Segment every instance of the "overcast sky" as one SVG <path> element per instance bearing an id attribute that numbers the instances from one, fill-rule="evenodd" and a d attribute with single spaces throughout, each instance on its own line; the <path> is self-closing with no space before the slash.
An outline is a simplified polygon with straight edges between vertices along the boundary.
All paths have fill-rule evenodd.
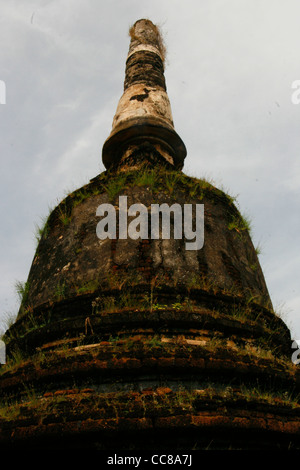
<path id="1" fill-rule="evenodd" d="M 161 27 L 167 47 L 165 76 L 176 130 L 186 144 L 187 154 L 184 172 L 190 175 L 212 179 L 216 185 L 237 198 L 239 210 L 251 218 L 253 243 L 261 246 L 260 260 L 274 307 L 281 313 L 296 339 L 300 339 L 299 246 L 300 210 L 300 105 L 292 104 L 293 82 L 300 79 L 300 0 L 7 0 L 0 0 L 0 79 L 6 84 L 6 104 L 0 104 L 1 160 L 0 323 L 19 309 L 15 287 L 16 281 L 26 281 L 36 247 L 35 228 L 67 193 L 79 187 L 104 170 L 101 158 L 102 145 L 111 131 L 112 120 L 123 89 L 125 62 L 129 44 L 128 28 L 139 18 L 148 18 Z"/>

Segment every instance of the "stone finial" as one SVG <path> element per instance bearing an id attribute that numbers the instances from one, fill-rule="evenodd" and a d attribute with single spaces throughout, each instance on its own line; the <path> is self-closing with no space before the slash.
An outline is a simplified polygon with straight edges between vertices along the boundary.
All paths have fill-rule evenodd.
<path id="1" fill-rule="evenodd" d="M 116 167 L 120 165 L 133 154 L 137 155 L 146 145 L 148 149 L 152 148 L 154 152 L 160 156 L 162 160 L 178 169 L 182 168 L 186 152 L 186 148 L 179 135 L 175 132 L 170 104 L 166 89 L 164 73 L 164 64 L 165 50 L 161 36 L 158 29 L 151 21 L 143 19 L 137 21 L 130 30 L 131 41 L 127 58 L 124 85 L 124 92 L 119 102 L 113 121 L 111 134 L 105 142 L 102 151 L 102 159 L 106 168 Z"/>

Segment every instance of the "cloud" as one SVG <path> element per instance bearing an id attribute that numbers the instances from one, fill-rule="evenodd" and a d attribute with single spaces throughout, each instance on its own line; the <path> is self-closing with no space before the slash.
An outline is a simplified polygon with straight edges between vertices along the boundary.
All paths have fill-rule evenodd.
<path id="1" fill-rule="evenodd" d="M 297 318 L 300 302 L 296 284 L 299 261 L 298 254 L 300 172 L 299 167 L 299 132 L 300 106 L 291 104 L 292 82 L 300 77 L 298 62 L 300 33 L 298 22 L 300 6 L 296 0 L 265 2 L 213 0 L 209 2 L 169 0 L 162 1 L 114 0 L 109 2 L 70 0 L 62 2 L 27 0 L 16 7 L 15 3 L 6 2 L 2 5 L 1 44 L 6 44 L 0 51 L 0 79 L 5 81 L 7 92 L 7 105 L 0 105 L 1 133 L 1 266 L 3 282 L 0 292 L 1 309 L 15 308 L 14 281 L 26 279 L 35 249 L 34 226 L 64 196 L 66 191 L 80 186 L 102 171 L 101 148 L 111 129 L 111 124 L 123 87 L 126 56 L 129 44 L 128 27 L 138 19 L 146 16 L 162 26 L 167 47 L 166 80 L 176 129 L 186 144 L 188 152 L 184 171 L 189 174 L 211 177 L 233 195 L 237 195 L 240 211 L 249 213 L 253 222 L 253 240 L 263 244 L 262 264 L 273 302 L 283 301 L 294 310 L 287 315 L 293 321 L 295 332 L 300 337 L 300 324 Z"/>

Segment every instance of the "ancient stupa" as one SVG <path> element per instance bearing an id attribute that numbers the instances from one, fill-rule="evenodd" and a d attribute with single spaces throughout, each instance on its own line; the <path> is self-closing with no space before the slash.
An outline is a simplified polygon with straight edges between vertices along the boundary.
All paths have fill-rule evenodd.
<path id="1" fill-rule="evenodd" d="M 248 227 L 231 197 L 206 181 L 186 176 L 182 171 L 186 152 L 185 145 L 175 130 L 164 77 L 164 47 L 157 27 L 148 20 L 138 20 L 130 30 L 131 41 L 127 59 L 124 89 L 113 122 L 112 130 L 103 147 L 102 157 L 106 170 L 81 188 L 68 195 L 50 214 L 36 251 L 24 290 L 24 294 L 17 320 L 5 334 L 8 361 L 0 370 L 1 400 L 0 449 L 143 449 L 147 450 L 238 449 L 299 449 L 300 414 L 298 369 L 291 361 L 291 337 L 287 326 L 274 312 L 256 251 L 250 237 Z M 204 245 L 198 249 L 186 250 L 186 238 L 151 238 L 150 233 L 135 239 L 121 235 L 118 223 L 115 237 L 100 239 L 96 232 L 99 219 L 98 207 L 114 207 L 117 215 L 121 215 L 120 196 L 126 196 L 127 205 L 142 204 L 149 210 L 151 204 L 204 205 Z M 171 221 L 171 229 L 175 224 L 175 216 Z"/>

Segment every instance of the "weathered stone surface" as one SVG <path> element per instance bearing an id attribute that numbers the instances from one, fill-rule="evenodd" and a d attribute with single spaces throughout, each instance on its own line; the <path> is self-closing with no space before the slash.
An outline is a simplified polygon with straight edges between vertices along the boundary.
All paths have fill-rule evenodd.
<path id="1" fill-rule="evenodd" d="M 120 165 L 124 157 L 128 158 L 142 145 L 146 142 L 150 143 L 164 161 L 181 170 L 187 149 L 181 139 L 175 131 L 169 98 L 167 94 L 164 73 L 164 47 L 157 27 L 148 20 L 140 20 L 133 25 L 130 31 L 131 41 L 127 58 L 124 85 L 124 92 L 119 101 L 112 125 L 112 132 L 104 144 L 102 152 L 102 159 L 106 168 L 111 168 Z"/>
<path id="2" fill-rule="evenodd" d="M 133 240 L 129 238 L 125 240 L 99 240 L 96 233 L 97 224 L 100 219 L 96 215 L 97 206 L 109 202 L 108 194 L 91 195 L 73 209 L 68 223 L 64 225 L 59 219 L 49 226 L 47 236 L 40 243 L 29 274 L 28 281 L 30 287 L 27 302 L 33 308 L 51 300 L 73 297 L 81 291 L 88 291 L 89 284 L 94 288 L 101 285 L 111 274 L 111 268 L 115 267 L 121 272 L 125 271 L 133 276 L 138 272 L 146 279 L 142 274 L 143 268 L 149 268 L 152 276 L 168 276 L 174 286 L 176 284 L 191 287 L 194 282 L 199 284 L 203 277 L 203 282 L 215 289 L 254 298 L 260 303 L 270 307 L 270 301 L 266 285 L 255 250 L 246 230 L 241 235 L 234 229 L 227 228 L 231 219 L 239 216 L 234 206 L 225 200 L 216 202 L 210 195 L 199 198 L 188 198 L 175 188 L 171 195 L 166 192 L 154 192 L 146 187 L 127 187 L 120 191 L 112 202 L 118 213 L 118 195 L 128 196 L 128 207 L 134 203 L 142 203 L 147 207 L 150 215 L 151 204 L 155 201 L 160 204 L 166 203 L 170 206 L 175 203 L 180 203 L 184 212 L 184 204 L 204 204 L 205 212 L 205 241 L 202 250 L 187 251 L 184 246 L 185 240 L 146 240 Z M 59 206 L 55 211 L 60 212 Z M 149 215 L 149 227 L 151 222 Z"/>
<path id="3" fill-rule="evenodd" d="M 28 276 L 26 290 L 17 320 L 6 334 L 8 363 L 0 368 L 1 405 L 0 410 L 0 445 L 12 450 L 29 449 L 115 449 L 117 439 L 119 449 L 181 450 L 204 449 L 299 449 L 300 419 L 299 391 L 300 383 L 299 369 L 291 363 L 290 333 L 283 321 L 274 313 L 263 274 L 246 225 L 230 197 L 205 181 L 189 177 L 173 168 L 182 166 L 185 150 L 172 126 L 163 77 L 163 49 L 157 29 L 144 19 L 134 25 L 127 64 L 125 91 L 115 118 L 113 132 L 104 148 L 104 161 L 112 170 L 96 177 L 87 185 L 71 194 L 52 211 L 45 227 Z M 185 239 L 117 239 L 99 240 L 96 234 L 98 205 L 112 203 L 118 215 L 119 195 L 128 196 L 127 204 L 141 203 L 150 210 L 152 203 L 163 204 L 204 204 L 204 246 L 197 251 L 186 251 Z"/>

